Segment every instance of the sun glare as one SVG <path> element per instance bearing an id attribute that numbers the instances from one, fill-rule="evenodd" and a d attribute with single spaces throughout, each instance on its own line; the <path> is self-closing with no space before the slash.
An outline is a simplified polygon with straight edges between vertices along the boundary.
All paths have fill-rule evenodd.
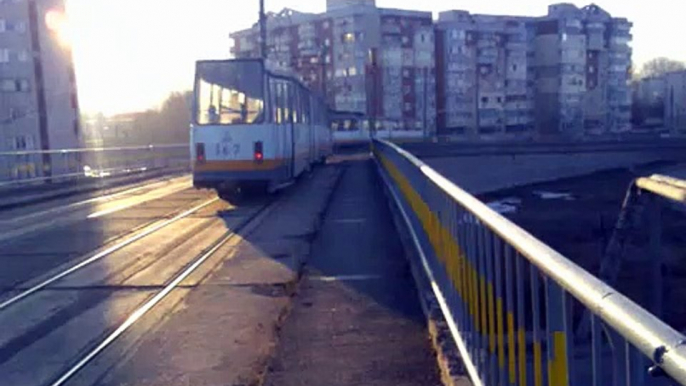
<path id="1" fill-rule="evenodd" d="M 71 46 L 73 42 L 71 25 L 65 13 L 61 11 L 51 10 L 46 13 L 45 20 L 46 25 L 51 32 L 55 34 L 60 43 L 64 46 Z"/>

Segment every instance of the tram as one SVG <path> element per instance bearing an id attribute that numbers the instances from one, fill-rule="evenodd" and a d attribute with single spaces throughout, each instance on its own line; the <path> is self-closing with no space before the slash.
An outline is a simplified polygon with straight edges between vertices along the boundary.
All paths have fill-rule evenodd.
<path id="1" fill-rule="evenodd" d="M 221 197 L 232 197 L 234 193 L 249 189 L 258 189 L 273 192 L 293 182 L 298 176 L 307 171 L 316 163 L 324 161 L 333 151 L 333 138 L 328 122 L 328 109 L 324 102 L 295 78 L 269 70 L 262 59 L 204 60 L 197 62 L 191 130 L 191 148 L 193 184 L 196 188 L 216 189 Z"/>

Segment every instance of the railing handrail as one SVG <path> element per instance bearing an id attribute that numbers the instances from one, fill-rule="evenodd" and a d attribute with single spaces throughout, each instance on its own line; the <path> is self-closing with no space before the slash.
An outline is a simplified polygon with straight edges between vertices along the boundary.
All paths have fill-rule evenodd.
<path id="1" fill-rule="evenodd" d="M 508 243 L 532 264 L 554 281 L 606 323 L 614 329 L 646 356 L 650 358 L 675 380 L 686 385 L 686 337 L 656 317 L 616 290 L 588 272 L 526 231 L 492 209 L 421 161 L 410 153 L 391 142 L 375 139 L 382 144 L 391 148 L 416 166 L 429 179 L 460 205 Z"/>
<path id="2" fill-rule="evenodd" d="M 66 149 L 42 150 L 26 150 L 6 152 L 0 152 L 0 156 L 36 155 L 55 154 L 84 153 L 95 153 L 119 151 L 155 150 L 156 149 L 184 149 L 189 148 L 189 144 L 152 144 L 148 145 L 132 146 L 110 147 L 82 148 Z"/>

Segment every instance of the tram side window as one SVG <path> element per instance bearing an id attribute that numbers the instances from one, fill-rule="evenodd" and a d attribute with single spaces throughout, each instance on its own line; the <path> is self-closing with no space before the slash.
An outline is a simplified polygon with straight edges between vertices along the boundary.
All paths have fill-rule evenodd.
<path id="1" fill-rule="evenodd" d="M 201 125 L 214 124 L 228 125 L 239 124 L 250 124 L 261 123 L 264 119 L 263 80 L 262 69 L 259 63 L 253 62 L 224 62 L 222 63 L 203 63 L 198 66 L 198 81 L 196 85 L 196 109 L 195 116 L 197 123 Z"/>
<path id="2" fill-rule="evenodd" d="M 302 104 L 301 96 L 299 92 L 299 88 L 297 84 L 291 84 L 292 97 L 293 105 L 293 123 L 302 123 L 300 114 L 301 110 L 301 102 Z"/>
<path id="3" fill-rule="evenodd" d="M 303 88 L 301 89 L 302 101 L 302 121 L 307 124 L 310 124 L 311 122 L 310 112 L 311 108 L 311 98 L 307 90 Z"/>
<path id="4" fill-rule="evenodd" d="M 283 123 L 283 116 L 282 118 L 283 110 L 283 94 L 280 82 L 276 79 L 270 78 L 270 88 L 272 115 L 274 123 L 280 124 Z"/>
<path id="5" fill-rule="evenodd" d="M 292 122 L 292 118 L 293 108 L 294 103 L 292 89 L 292 84 L 286 80 L 281 83 L 283 84 L 284 106 L 284 121 L 288 123 Z"/>

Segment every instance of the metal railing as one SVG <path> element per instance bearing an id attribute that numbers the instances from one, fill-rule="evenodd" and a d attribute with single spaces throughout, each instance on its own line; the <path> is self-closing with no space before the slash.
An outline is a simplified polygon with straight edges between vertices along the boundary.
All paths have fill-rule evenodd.
<path id="1" fill-rule="evenodd" d="M 189 144 L 166 144 L 164 145 L 131 146 L 123 147 L 27 151 L 0 152 L 0 188 L 43 183 L 47 181 L 54 182 L 75 179 L 99 179 L 136 173 L 167 169 L 184 170 L 189 168 Z"/>
<path id="2" fill-rule="evenodd" d="M 412 238 L 425 271 L 474 385 L 564 386 L 573 385 L 667 385 L 674 381 L 686 386 L 686 342 L 684 336 L 632 301 L 502 216 L 407 152 L 392 143 L 376 140 L 372 146 L 381 173 Z M 590 312 L 591 328 L 587 335 L 573 333 L 586 309 Z"/>

